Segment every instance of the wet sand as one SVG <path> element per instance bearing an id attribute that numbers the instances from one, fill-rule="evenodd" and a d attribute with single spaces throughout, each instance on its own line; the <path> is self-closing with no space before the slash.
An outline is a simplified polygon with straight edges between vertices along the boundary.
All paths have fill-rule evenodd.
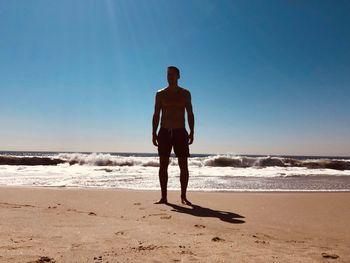
<path id="1" fill-rule="evenodd" d="M 169 204 L 154 204 L 159 198 L 159 191 L 143 191 L 112 189 L 94 189 L 27 187 L 0 187 L 0 262 L 165 262 L 350 262 L 350 192 L 336 193 L 255 193 L 233 192 L 229 193 L 207 192 L 188 192 L 188 199 L 195 205 L 191 207 L 180 204 L 180 192 L 169 190 L 168 197 Z"/>

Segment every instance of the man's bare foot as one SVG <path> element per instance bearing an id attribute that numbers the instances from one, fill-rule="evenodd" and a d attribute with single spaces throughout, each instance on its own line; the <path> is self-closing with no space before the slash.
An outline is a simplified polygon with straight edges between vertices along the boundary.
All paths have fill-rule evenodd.
<path id="1" fill-rule="evenodd" d="M 167 203 L 167 199 L 165 198 L 161 198 L 160 200 L 154 203 L 155 204 L 166 204 Z"/>
<path id="2" fill-rule="evenodd" d="M 189 200 L 188 201 L 186 197 L 181 197 L 181 201 L 183 205 L 184 204 L 187 205 L 192 206 L 192 204 Z"/>

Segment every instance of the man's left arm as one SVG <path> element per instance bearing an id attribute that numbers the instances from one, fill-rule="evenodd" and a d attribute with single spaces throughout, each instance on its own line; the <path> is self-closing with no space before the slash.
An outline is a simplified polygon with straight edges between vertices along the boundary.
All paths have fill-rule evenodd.
<path id="1" fill-rule="evenodd" d="M 186 104 L 187 117 L 190 130 L 189 139 L 189 144 L 192 144 L 194 139 L 194 116 L 192 106 L 191 98 L 191 94 L 192 93 L 188 92 L 188 96 Z"/>

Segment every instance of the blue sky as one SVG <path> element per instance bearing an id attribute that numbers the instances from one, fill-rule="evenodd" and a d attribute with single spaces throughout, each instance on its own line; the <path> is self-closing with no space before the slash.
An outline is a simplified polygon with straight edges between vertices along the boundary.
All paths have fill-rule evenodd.
<path id="1" fill-rule="evenodd" d="M 331 155 L 350 155 L 350 88 L 350 3 L 346 1 L 190 1 L 91 1 L 0 1 L 0 150 L 108 151 L 121 152 L 157 152 L 151 143 L 151 122 L 154 106 L 154 96 L 157 90 L 166 86 L 166 66 L 175 65 L 182 71 L 179 85 L 191 90 L 195 119 L 195 140 L 190 149 L 194 153 Z"/>

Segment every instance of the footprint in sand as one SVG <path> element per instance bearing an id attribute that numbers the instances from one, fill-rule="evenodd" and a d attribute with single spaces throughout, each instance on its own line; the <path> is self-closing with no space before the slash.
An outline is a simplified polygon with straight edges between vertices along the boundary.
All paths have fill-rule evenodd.
<path id="1" fill-rule="evenodd" d="M 0 202 L 0 205 L 10 206 L 10 208 L 18 208 L 27 207 L 31 207 L 33 208 L 36 207 L 28 204 L 13 204 L 4 202 Z"/>
<path id="2" fill-rule="evenodd" d="M 123 231 L 119 231 L 114 233 L 116 235 L 124 235 L 126 233 Z"/>
<path id="3" fill-rule="evenodd" d="M 81 247 L 81 244 L 77 243 L 78 244 L 71 244 L 71 247 L 72 249 Z"/>
<path id="4" fill-rule="evenodd" d="M 165 213 L 157 213 L 153 214 L 149 214 L 148 216 L 160 216 L 160 219 L 171 219 L 172 216 Z M 145 218 L 145 216 L 141 217 L 144 218 Z"/>
<path id="5" fill-rule="evenodd" d="M 20 243 L 23 242 L 21 243 L 28 241 L 26 240 L 22 240 L 24 239 L 19 240 L 15 240 L 12 238 L 9 239 L 14 243 Z M 34 238 L 31 237 L 29 237 L 25 239 L 31 240 Z"/>
<path id="6" fill-rule="evenodd" d="M 94 257 L 94 260 L 101 261 L 102 261 L 102 256 L 97 256 L 99 257 Z"/>
<path id="7" fill-rule="evenodd" d="M 323 256 L 321 257 L 333 259 L 337 259 L 339 256 L 335 254 L 331 254 L 324 252 L 321 254 Z"/>
<path id="8" fill-rule="evenodd" d="M 20 243 L 20 241 L 17 241 L 12 238 L 9 239 L 14 243 Z"/>
<path id="9" fill-rule="evenodd" d="M 179 253 L 184 254 L 191 255 L 195 255 L 192 251 L 188 250 L 183 250 Z"/>
<path id="10" fill-rule="evenodd" d="M 145 245 L 140 245 L 137 247 L 131 247 L 132 250 L 141 251 L 149 251 L 162 248 L 166 248 L 169 246 L 161 246 L 151 245 L 143 246 Z"/>
<path id="11" fill-rule="evenodd" d="M 263 237 L 270 238 L 272 237 L 266 234 L 261 233 L 257 233 L 254 235 L 252 235 L 252 237 L 257 238 L 262 238 Z"/>
<path id="12" fill-rule="evenodd" d="M 285 242 L 290 243 L 305 243 L 305 241 L 297 240 L 288 240 Z"/>
<path id="13" fill-rule="evenodd" d="M 17 247 L 9 246 L 0 246 L 0 249 L 12 250 L 23 249 L 30 249 L 33 247 L 31 246 L 15 246 Z"/>
<path id="14" fill-rule="evenodd" d="M 256 243 L 265 244 L 269 244 L 269 242 L 264 240 L 262 240 L 262 236 L 265 237 L 270 238 L 270 236 L 265 234 L 261 234 L 257 233 L 256 235 L 252 235 L 252 237 L 257 238 L 254 242 Z"/>
<path id="15" fill-rule="evenodd" d="M 55 263 L 56 261 L 52 258 L 45 256 L 43 256 L 38 259 L 37 260 L 28 262 L 29 263 L 41 263 L 48 262 Z"/>
<path id="16" fill-rule="evenodd" d="M 186 246 L 184 245 L 179 245 L 179 248 L 186 248 Z M 189 246 L 188 244 L 188 248 L 191 248 L 190 244 Z"/>
<path id="17" fill-rule="evenodd" d="M 253 242 L 258 243 L 265 244 L 269 244 L 269 242 L 268 241 L 260 240 L 256 240 Z"/>
<path id="18" fill-rule="evenodd" d="M 212 241 L 217 242 L 224 241 L 226 240 L 219 237 L 215 236 L 217 237 L 213 237 L 212 240 Z"/>
<path id="19" fill-rule="evenodd" d="M 157 213 L 153 214 L 149 214 L 148 216 L 165 216 L 168 214 L 164 213 Z"/>
<path id="20" fill-rule="evenodd" d="M 89 215 L 97 216 L 97 214 L 93 212 L 89 211 L 91 212 L 79 211 L 75 209 L 68 209 L 65 211 L 80 213 L 87 213 Z"/>

